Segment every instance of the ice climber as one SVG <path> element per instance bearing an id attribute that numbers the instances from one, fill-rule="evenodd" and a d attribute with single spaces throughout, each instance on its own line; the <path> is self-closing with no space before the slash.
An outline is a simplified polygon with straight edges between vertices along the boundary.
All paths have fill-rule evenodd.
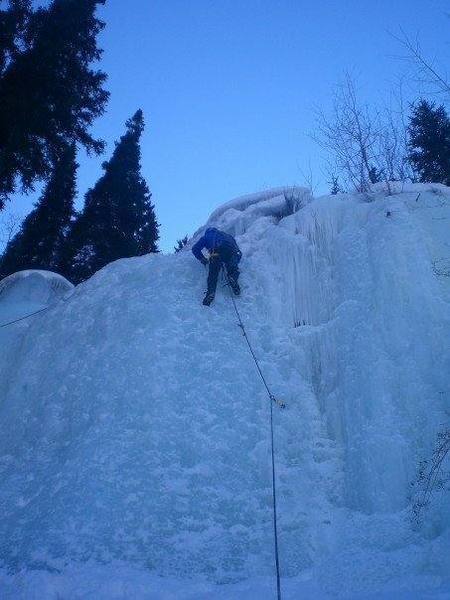
<path id="1" fill-rule="evenodd" d="M 195 244 L 192 248 L 193 255 L 205 266 L 209 263 L 209 270 L 207 282 L 207 291 L 203 301 L 204 305 L 209 306 L 214 299 L 218 277 L 222 265 L 225 267 L 229 284 L 235 295 L 240 295 L 240 288 L 238 283 L 239 273 L 238 264 L 241 258 L 242 254 L 233 236 L 215 228 L 208 228 L 200 239 Z M 201 252 L 205 249 L 209 252 L 208 258 Z"/>

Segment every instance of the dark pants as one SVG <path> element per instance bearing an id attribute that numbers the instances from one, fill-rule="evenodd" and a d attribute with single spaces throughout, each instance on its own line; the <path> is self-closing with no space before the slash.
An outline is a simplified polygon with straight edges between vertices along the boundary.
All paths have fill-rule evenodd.
<path id="1" fill-rule="evenodd" d="M 209 270 L 207 284 L 208 288 L 207 290 L 208 294 L 214 295 L 216 290 L 218 277 L 222 265 L 225 267 L 228 278 L 233 281 L 237 282 L 240 274 L 238 264 L 241 258 L 241 253 L 228 250 L 229 249 L 216 249 L 209 260 Z"/>

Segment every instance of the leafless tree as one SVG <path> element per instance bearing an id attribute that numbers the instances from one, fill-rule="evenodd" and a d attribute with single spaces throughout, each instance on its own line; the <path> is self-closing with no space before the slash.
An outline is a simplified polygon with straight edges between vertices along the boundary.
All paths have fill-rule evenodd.
<path id="1" fill-rule="evenodd" d="M 400 77 L 390 93 L 389 104 L 384 108 L 382 121 L 384 125 L 382 129 L 388 132 L 388 142 L 392 148 L 392 153 L 384 151 L 380 153 L 390 162 L 385 166 L 390 180 L 408 181 L 406 180 L 415 181 L 416 176 L 408 159 L 409 150 L 408 147 L 408 134 L 409 112 L 410 104 L 405 99 L 404 87 L 405 83 L 404 77 Z"/>
<path id="2" fill-rule="evenodd" d="M 403 108 L 398 108 L 391 105 L 376 114 L 377 134 L 375 145 L 374 162 L 380 175 L 385 182 L 401 181 L 414 180 L 414 174 L 408 159 L 408 143 L 407 126 L 404 119 L 403 112 Z"/>
<path id="3" fill-rule="evenodd" d="M 419 37 L 411 38 L 405 33 L 403 29 L 400 29 L 400 34 L 391 34 L 406 51 L 406 56 L 400 57 L 414 63 L 417 68 L 420 81 L 428 86 L 431 86 L 435 93 L 443 94 L 450 100 L 450 81 L 447 73 L 440 72 L 434 61 L 424 55 L 420 44 Z"/>
<path id="4" fill-rule="evenodd" d="M 420 463 L 416 481 L 412 485 L 415 490 L 415 492 L 411 508 L 411 519 L 418 525 L 422 523 L 424 509 L 430 505 L 433 493 L 438 490 L 449 491 L 450 473 L 444 469 L 445 462 L 450 453 L 450 429 L 446 426 L 437 435 L 437 437 L 431 458 Z"/>
<path id="5" fill-rule="evenodd" d="M 326 115 L 322 109 L 316 112 L 316 132 L 312 137 L 328 154 L 328 172 L 335 177 L 339 176 L 346 187 L 361 192 L 368 192 L 372 183 L 385 181 L 389 190 L 391 181 L 405 181 L 411 177 L 412 173 L 407 160 L 407 138 L 402 95 L 395 98 L 395 110 L 392 101 L 390 106 L 380 110 L 368 106 L 359 101 L 355 84 L 351 77 L 347 74 L 343 83 L 336 90 L 333 97 L 331 113 Z"/>
<path id="6" fill-rule="evenodd" d="M 321 109 L 316 112 L 316 131 L 312 137 L 320 146 L 329 153 L 332 161 L 336 166 L 336 170 L 343 175 L 347 185 L 360 192 L 367 192 L 373 180 L 374 159 L 379 132 L 367 106 L 361 105 L 358 99 L 355 84 L 351 77 L 347 73 L 343 83 L 338 86 L 334 92 L 331 112 L 329 116 Z"/>
<path id="7" fill-rule="evenodd" d="M 299 168 L 300 173 L 305 185 L 311 194 L 313 196 L 317 189 L 318 188 L 319 182 L 315 180 L 310 160 L 308 160 L 307 169 L 300 167 Z"/>
<path id="8" fill-rule="evenodd" d="M 19 230 L 20 226 L 21 220 L 16 214 L 11 212 L 7 210 L 3 210 L 0 214 L 0 271 L 3 259 L 4 252 L 8 244 L 13 238 Z"/>
<path id="9" fill-rule="evenodd" d="M 8 244 L 19 230 L 21 219 L 15 213 L 5 210 L 0 213 L 0 257 Z"/>

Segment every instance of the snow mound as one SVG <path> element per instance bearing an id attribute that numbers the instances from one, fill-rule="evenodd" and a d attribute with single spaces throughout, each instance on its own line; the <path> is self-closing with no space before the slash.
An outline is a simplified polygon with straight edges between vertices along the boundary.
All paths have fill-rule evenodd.
<path id="1" fill-rule="evenodd" d="M 211 308 L 201 306 L 206 272 L 188 251 L 167 256 L 153 255 L 114 262 L 75 289 L 72 295 L 35 319 L 0 330 L 0 586 L 13 600 L 35 598 L 272 598 L 274 573 L 268 400 L 239 329 L 227 289 L 220 287 Z M 431 455 L 438 431 L 450 419 L 450 279 L 442 266 L 450 257 L 450 189 L 424 185 L 360 195 L 342 194 L 314 199 L 299 187 L 292 200 L 280 189 L 233 201 L 214 212 L 208 223 L 235 233 L 242 251 L 242 296 L 236 302 L 272 392 L 287 403 L 287 410 L 274 412 L 278 498 L 280 561 L 286 598 L 444 598 L 450 589 L 450 510 L 447 493 L 435 493 L 422 529 L 414 530 L 408 519 L 411 489 L 420 462 Z"/>
<path id="2" fill-rule="evenodd" d="M 280 220 L 284 217 L 294 213 L 311 201 L 312 197 L 308 188 L 295 187 L 281 187 L 239 197 L 232 200 L 217 208 L 211 215 L 206 225 L 198 233 L 202 232 L 208 227 L 215 227 L 225 230 L 232 235 L 239 236 L 246 232 L 248 228 L 254 224 L 262 217 L 271 217 Z"/>
<path id="3" fill-rule="evenodd" d="M 33 311 L 53 304 L 68 294 L 74 287 L 70 282 L 60 275 L 52 272 L 40 270 L 25 270 L 10 275 L 0 281 L 0 323 L 6 318 L 10 318 L 14 314 L 16 318 Z"/>

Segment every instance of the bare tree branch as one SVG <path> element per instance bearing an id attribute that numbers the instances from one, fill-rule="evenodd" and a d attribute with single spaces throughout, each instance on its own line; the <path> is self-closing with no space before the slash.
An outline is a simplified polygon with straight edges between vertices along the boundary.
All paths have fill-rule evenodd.
<path id="1" fill-rule="evenodd" d="M 20 227 L 21 220 L 17 214 L 7 211 L 2 211 L 0 218 L 0 256 L 8 244 L 12 239 L 18 231 Z"/>
<path id="2" fill-rule="evenodd" d="M 308 160 L 307 171 L 299 166 L 299 170 L 303 180 L 305 181 L 307 187 L 313 196 L 318 187 L 319 183 L 315 180 L 310 160 Z"/>
<path id="3" fill-rule="evenodd" d="M 365 192 L 369 189 L 375 164 L 376 146 L 379 134 L 378 125 L 371 116 L 368 107 L 359 103 L 354 82 L 347 73 L 342 84 L 337 87 L 333 97 L 333 104 L 330 117 L 321 110 L 316 111 L 316 132 L 311 136 L 323 149 L 330 153 L 336 165 L 338 171 L 342 173 L 348 185 L 360 192 Z"/>
<path id="4" fill-rule="evenodd" d="M 438 433 L 434 449 L 431 458 L 420 463 L 417 479 L 413 485 L 416 489 L 416 493 L 411 508 L 411 516 L 413 520 L 417 525 L 421 524 L 423 517 L 423 510 L 430 505 L 433 493 L 437 490 L 448 490 L 447 486 L 450 481 L 450 474 L 442 469 L 446 459 L 450 452 L 450 429 L 447 427 Z"/>
<path id="5" fill-rule="evenodd" d="M 425 57 L 421 48 L 418 36 L 413 40 L 405 33 L 403 29 L 400 29 L 400 35 L 398 35 L 391 33 L 392 37 L 395 39 L 406 49 L 407 53 L 406 59 L 411 60 L 419 67 L 419 70 L 425 77 L 427 74 L 430 79 L 424 79 L 425 83 L 436 85 L 440 93 L 444 93 L 450 97 L 450 83 L 446 75 L 439 72 L 431 60 Z"/>
<path id="6" fill-rule="evenodd" d="M 407 158 L 407 129 L 402 90 L 391 100 L 391 104 L 379 111 L 359 102 L 354 80 L 347 74 L 344 81 L 335 91 L 330 114 L 326 114 L 321 109 L 316 111 L 316 131 L 311 137 L 329 155 L 328 172 L 332 174 L 332 179 L 338 176 L 346 187 L 361 192 L 368 192 L 372 183 L 384 181 L 389 192 L 391 188 L 390 182 L 413 180 L 413 174 Z"/>
<path id="7" fill-rule="evenodd" d="M 5 249 L 9 243 L 19 231 L 22 219 L 16 214 L 10 211 L 4 210 L 0 215 L 0 267 L 2 265 Z"/>

